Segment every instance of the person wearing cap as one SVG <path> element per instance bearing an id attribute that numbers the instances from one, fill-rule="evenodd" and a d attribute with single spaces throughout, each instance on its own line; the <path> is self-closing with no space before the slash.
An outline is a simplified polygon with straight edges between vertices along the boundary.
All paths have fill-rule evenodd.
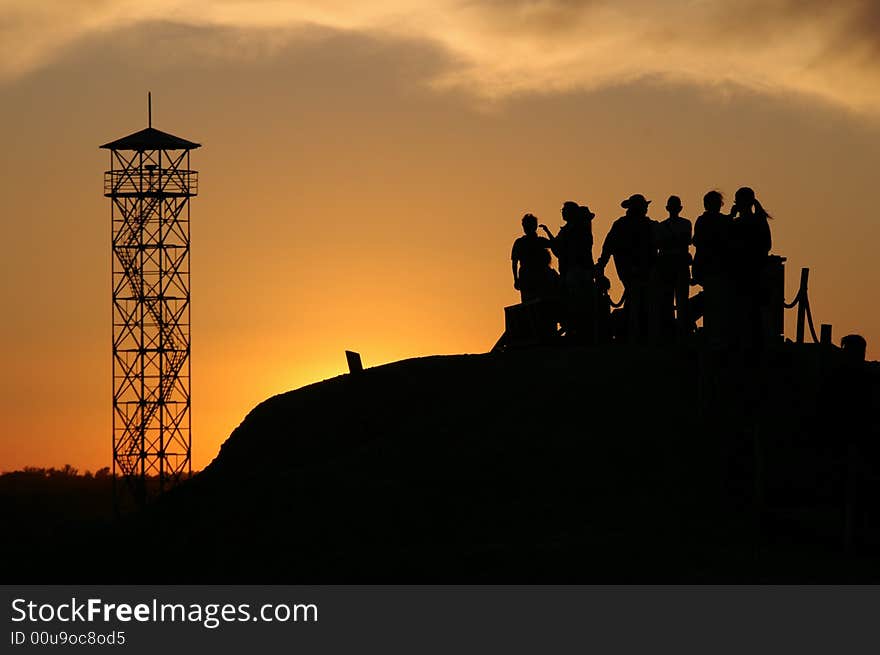
<path id="1" fill-rule="evenodd" d="M 603 275 L 608 262 L 613 256 L 617 275 L 624 287 L 628 329 L 627 339 L 635 340 L 653 337 L 653 314 L 652 289 L 654 282 L 657 253 L 654 222 L 647 215 L 650 202 L 641 194 L 634 194 L 620 204 L 627 212 L 614 222 L 604 241 L 601 254 L 596 266 L 596 277 Z"/>
<path id="2" fill-rule="evenodd" d="M 552 251 L 558 258 L 560 277 L 565 304 L 565 315 L 563 324 L 567 335 L 589 340 L 592 331 L 595 290 L 593 283 L 593 260 L 592 251 L 593 239 L 591 222 L 596 216 L 589 208 L 572 201 L 566 201 L 561 209 L 561 213 L 564 224 L 555 237 L 545 224 L 540 226 L 549 238 Z"/>
<path id="3" fill-rule="evenodd" d="M 669 197 L 666 207 L 670 217 L 657 224 L 656 233 L 658 252 L 658 289 L 659 317 L 665 333 L 668 328 L 673 327 L 678 338 L 682 339 L 689 330 L 688 306 L 691 256 L 689 250 L 692 237 L 692 226 L 689 220 L 680 216 L 683 207 L 679 197 L 674 195 Z"/>
<path id="4" fill-rule="evenodd" d="M 561 209 L 561 213 L 564 224 L 560 229 L 558 235 L 554 236 L 547 226 L 542 224 L 539 226 L 545 233 L 550 241 L 552 250 L 559 260 L 559 270 L 560 274 L 563 280 L 571 269 L 584 269 L 592 272 L 593 264 L 592 251 L 593 239 L 591 222 L 595 216 L 586 206 L 581 206 L 572 201 L 566 201 Z"/>
<path id="5" fill-rule="evenodd" d="M 514 281 L 514 288 L 520 291 L 522 302 L 555 295 L 558 276 L 551 266 L 550 248 L 551 240 L 537 235 L 538 220 L 533 214 L 527 213 L 523 217 L 521 222 L 524 234 L 515 240 L 511 253 L 512 269 Z"/>

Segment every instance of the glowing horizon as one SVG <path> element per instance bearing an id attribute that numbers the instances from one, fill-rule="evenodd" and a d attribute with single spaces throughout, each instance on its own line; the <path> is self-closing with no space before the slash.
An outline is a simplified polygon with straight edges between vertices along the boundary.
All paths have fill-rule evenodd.
<path id="1" fill-rule="evenodd" d="M 0 470 L 69 464 L 94 470 L 110 464 L 110 208 L 100 189 L 107 156 L 98 145 L 146 127 L 146 91 L 153 91 L 153 126 L 204 145 L 192 155 L 201 190 L 192 206 L 193 416 L 194 468 L 203 468 L 251 408 L 272 395 L 345 372 L 344 348 L 359 350 L 368 366 L 413 356 L 489 350 L 502 329 L 502 306 L 516 302 L 507 259 L 523 213 L 530 210 L 555 229 L 563 200 L 577 200 L 595 211 L 595 255 L 625 196 L 638 191 L 653 199 L 654 219 L 670 193 L 683 197 L 685 217 L 696 219 L 704 191 L 751 185 L 773 215 L 774 252 L 787 257 L 787 299 L 792 299 L 800 266 L 811 266 L 811 300 L 816 323 L 833 323 L 835 341 L 848 332 L 864 334 L 872 359 L 880 352 L 880 312 L 865 299 L 880 281 L 874 253 L 880 230 L 873 216 L 874 173 L 880 153 L 877 12 L 869 2 L 673 2 L 662 12 L 648 1 L 437 2 L 415 9 L 403 2 L 156 2 L 22 2 L 0 7 L 0 75 L 6 151 L 0 170 L 9 251 L 3 262 L 4 360 Z"/>

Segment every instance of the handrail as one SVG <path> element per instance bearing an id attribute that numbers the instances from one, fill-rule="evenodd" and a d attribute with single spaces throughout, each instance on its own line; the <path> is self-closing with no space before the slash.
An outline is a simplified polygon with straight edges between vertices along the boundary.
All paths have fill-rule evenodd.
<path id="1" fill-rule="evenodd" d="M 796 343 L 804 343 L 805 326 L 809 327 L 811 337 L 814 343 L 819 343 L 821 342 L 815 330 L 808 294 L 808 290 L 809 268 L 802 268 L 799 289 L 795 297 L 791 303 L 783 303 L 784 309 L 791 309 L 797 306 L 798 312 L 797 316 Z"/>

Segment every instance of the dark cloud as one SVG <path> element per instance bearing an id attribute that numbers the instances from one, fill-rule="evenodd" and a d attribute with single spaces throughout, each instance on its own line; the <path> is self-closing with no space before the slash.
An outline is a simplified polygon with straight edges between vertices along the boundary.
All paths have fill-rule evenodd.
<path id="1" fill-rule="evenodd" d="M 633 82 L 638 79 L 667 80 L 710 86 L 733 84 L 766 92 L 806 94 L 855 109 L 879 112 L 880 0 L 613 0 L 436 0 L 417 4 L 400 0 L 340 0 L 331 4 L 317 0 L 248 4 L 226 0 L 156 0 L 150 4 L 85 0 L 67 5 L 64 15 L 56 16 L 45 0 L 13 0 L 14 9 L 0 8 L 0 78 L 25 74 L 93 35 L 161 19 L 185 24 L 240 29 L 244 56 L 269 58 L 281 50 L 277 45 L 303 38 L 302 24 L 376 37 L 427 42 L 446 54 L 450 65 L 425 82 L 442 88 L 459 87 L 479 96 L 497 98 L 520 93 L 551 93 Z M 230 56 L 223 46 L 215 49 L 220 57 Z"/>

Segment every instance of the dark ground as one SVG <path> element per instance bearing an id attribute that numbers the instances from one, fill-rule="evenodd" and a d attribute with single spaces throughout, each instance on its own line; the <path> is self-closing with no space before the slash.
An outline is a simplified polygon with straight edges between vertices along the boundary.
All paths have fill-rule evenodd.
<path id="1" fill-rule="evenodd" d="M 369 369 L 359 376 L 343 376 L 271 398 L 254 409 L 230 437 L 211 466 L 140 514 L 115 523 L 105 511 L 60 520 L 53 500 L 43 508 L 27 494 L 0 484 L 6 536 L 3 557 L 7 582 L 467 583 L 704 582 L 880 582 L 880 517 L 875 511 L 880 468 L 875 446 L 880 393 L 877 366 L 849 367 L 836 352 L 788 344 L 751 367 L 739 357 L 708 357 L 695 351 L 624 347 L 535 349 L 498 354 L 422 358 Z M 845 499 L 853 499 L 852 544 L 846 548 Z"/>

